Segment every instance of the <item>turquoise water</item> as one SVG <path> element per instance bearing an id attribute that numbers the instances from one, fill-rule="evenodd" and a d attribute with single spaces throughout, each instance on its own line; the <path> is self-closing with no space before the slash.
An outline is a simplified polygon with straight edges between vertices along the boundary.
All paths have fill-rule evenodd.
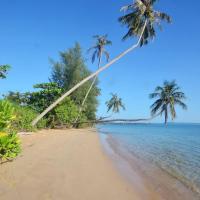
<path id="1" fill-rule="evenodd" d="M 200 194 L 200 124 L 170 124 L 167 126 L 160 124 L 122 124 L 124 125 L 116 124 L 107 124 L 105 125 L 100 125 L 97 127 L 101 133 L 110 135 L 113 138 L 119 142 L 121 147 L 137 156 L 137 157 L 149 162 L 161 168 L 170 174 L 178 179 L 186 185 L 191 188 L 195 191 Z"/>

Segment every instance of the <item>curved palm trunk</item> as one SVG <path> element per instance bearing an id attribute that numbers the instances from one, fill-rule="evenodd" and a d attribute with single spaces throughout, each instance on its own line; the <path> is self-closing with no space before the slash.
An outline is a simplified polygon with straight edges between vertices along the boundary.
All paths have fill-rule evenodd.
<path id="1" fill-rule="evenodd" d="M 42 117 L 43 117 L 50 111 L 58 104 L 61 102 L 74 91 L 84 84 L 86 82 L 99 74 L 103 71 L 110 67 L 113 64 L 130 52 L 137 48 L 140 44 L 144 31 L 146 27 L 147 21 L 145 21 L 145 23 L 138 41 L 137 43 L 126 50 L 120 54 L 119 55 L 104 66 L 100 68 L 95 72 L 90 75 L 77 84 L 63 95 L 59 98 L 52 104 L 41 113 L 37 118 L 33 120 L 32 125 L 35 126 Z"/>
<path id="2" fill-rule="evenodd" d="M 92 89 L 97 79 L 98 75 L 96 75 L 93 80 L 93 81 L 90 86 L 87 92 L 81 105 L 79 111 L 79 113 L 75 121 L 75 124 L 77 122 L 79 118 L 82 111 L 84 105 L 90 93 L 90 92 Z M 101 53 L 98 63 L 98 70 L 100 67 L 101 63 L 101 59 L 102 53 Z"/>

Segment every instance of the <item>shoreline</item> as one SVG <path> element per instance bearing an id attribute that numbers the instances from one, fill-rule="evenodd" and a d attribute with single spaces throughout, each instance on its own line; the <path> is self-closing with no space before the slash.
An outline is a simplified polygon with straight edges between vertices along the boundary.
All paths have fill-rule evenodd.
<path id="1" fill-rule="evenodd" d="M 148 199 L 148 193 L 156 193 L 157 195 L 155 199 L 183 200 L 194 199 L 194 200 L 199 199 L 199 196 L 193 191 L 189 188 L 183 183 L 175 177 L 168 173 L 164 170 L 160 168 L 153 166 L 149 163 L 145 162 L 136 156 L 129 152 L 125 151 L 119 142 L 114 139 L 111 135 L 107 134 L 103 134 L 101 140 L 103 144 L 105 152 L 112 160 L 117 168 L 120 172 L 133 187 L 138 189 L 138 190 L 142 191 L 143 199 Z M 140 182 L 140 184 L 137 183 Z"/>
<path id="2" fill-rule="evenodd" d="M 21 135 L 23 151 L 19 157 L 12 162 L 5 163 L 0 166 L 0 200 L 10 200 L 14 199 L 19 200 L 47 200 L 51 199 L 68 200 L 109 200 L 113 199 L 118 200 L 137 200 L 141 199 L 137 190 L 128 183 L 124 179 L 113 166 L 112 162 L 103 151 L 101 145 L 97 131 L 93 129 L 70 129 L 68 130 L 43 130 L 33 134 L 27 135 Z"/>

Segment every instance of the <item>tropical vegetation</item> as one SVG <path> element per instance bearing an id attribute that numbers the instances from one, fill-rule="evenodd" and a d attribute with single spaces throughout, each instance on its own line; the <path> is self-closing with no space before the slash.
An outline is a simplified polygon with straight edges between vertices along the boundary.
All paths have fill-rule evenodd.
<path id="1" fill-rule="evenodd" d="M 161 22 L 164 20 L 169 23 L 171 22 L 171 17 L 167 14 L 166 13 L 155 10 L 154 9 L 154 4 L 158 1 L 156 0 L 137 0 L 132 2 L 132 4 L 122 7 L 121 10 L 122 11 L 126 13 L 128 13 L 119 18 L 119 22 L 124 25 L 128 27 L 128 32 L 123 36 L 123 40 L 134 37 L 138 37 L 142 36 L 140 42 L 140 46 L 142 46 L 146 44 L 156 36 L 156 26 L 161 29 Z M 143 28 L 144 28 L 143 34 L 141 35 Z"/>
<path id="2" fill-rule="evenodd" d="M 131 46 L 131 47 L 124 51 L 104 66 L 99 69 L 95 72 L 88 76 L 86 78 L 79 82 L 71 88 L 66 92 L 52 104 L 47 108 L 34 120 L 32 124 L 35 125 L 39 122 L 38 121 L 54 108 L 58 104 L 71 94 L 76 90 L 96 76 L 103 71 L 108 68 L 113 64 L 130 52 L 137 48 L 142 46 L 147 43 L 155 37 L 156 33 L 156 25 L 161 28 L 161 23 L 162 21 L 171 22 L 171 17 L 165 13 L 155 10 L 154 9 L 155 3 L 158 1 L 154 0 L 136 0 L 131 4 L 122 8 L 122 9 L 127 14 L 119 18 L 120 23 L 121 23 L 126 26 L 127 26 L 128 30 L 127 34 L 123 37 L 125 39 L 129 37 L 133 38 L 134 37 L 138 38 L 138 39 L 137 43 Z"/>
<path id="3" fill-rule="evenodd" d="M 123 103 L 121 98 L 116 94 L 111 93 L 111 97 L 112 96 L 110 100 L 106 102 L 107 108 L 107 112 L 111 111 L 110 110 L 114 113 L 118 113 L 120 112 L 120 108 L 121 109 L 125 110 L 125 107 Z"/>
<path id="4" fill-rule="evenodd" d="M 108 52 L 106 51 L 105 46 L 113 44 L 112 43 L 111 41 L 107 39 L 107 35 L 104 35 L 102 36 L 97 35 L 93 37 L 96 39 L 96 44 L 87 51 L 89 52 L 93 50 L 92 59 L 92 63 L 94 63 L 97 58 L 98 60 L 98 68 L 99 70 L 102 60 L 102 56 L 104 55 L 106 56 L 106 60 L 108 61 L 110 56 Z M 86 101 L 87 101 L 88 96 L 90 93 L 94 85 L 97 80 L 97 75 L 96 75 L 93 80 L 83 100 L 79 110 L 79 112 L 80 114 L 82 110 Z M 77 116 L 75 123 L 79 118 L 79 116 Z"/>
<path id="5" fill-rule="evenodd" d="M 93 83 L 92 81 L 87 82 L 84 86 L 72 94 L 69 98 L 65 100 L 61 103 L 54 109 L 50 112 L 38 123 L 36 127 L 31 126 L 31 122 L 36 116 L 49 106 L 67 90 L 72 87 L 78 82 L 90 74 L 90 72 L 87 67 L 85 63 L 85 58 L 83 57 L 81 48 L 79 44 L 75 43 L 74 47 L 70 48 L 66 51 L 60 52 L 60 61 L 55 61 L 52 59 L 50 60 L 52 67 L 52 72 L 48 83 L 40 83 L 33 86 L 34 91 L 22 93 L 10 91 L 7 95 L 3 95 L 5 99 L 12 103 L 15 108 L 17 117 L 13 123 L 13 127 L 19 131 L 32 131 L 38 128 L 53 128 L 57 126 L 64 126 L 68 127 L 73 125 L 77 127 L 81 126 L 80 122 L 85 121 L 96 120 L 96 112 L 98 104 L 97 98 L 100 93 L 100 90 L 97 86 L 97 82 Z M 92 88 L 87 96 L 87 101 L 83 106 L 82 102 L 91 84 L 92 84 Z M 79 113 L 80 108 L 82 108 L 82 112 Z"/>
<path id="6" fill-rule="evenodd" d="M 75 43 L 75 45 L 65 51 L 59 52 L 59 60 L 57 61 L 50 59 L 52 69 L 49 81 L 33 85 L 33 90 L 22 93 L 13 91 L 8 92 L 0 102 L 0 161 L 4 161 L 15 158 L 20 152 L 21 148 L 19 139 L 16 133 L 20 131 L 32 131 L 43 128 L 68 127 L 79 127 L 86 123 L 98 121 L 96 117 L 96 113 L 98 104 L 98 97 L 100 94 L 100 89 L 98 86 L 98 75 L 129 53 L 134 50 L 147 44 L 156 37 L 157 29 L 160 29 L 163 21 L 170 23 L 172 18 L 167 14 L 154 9 L 156 0 L 135 0 L 129 5 L 122 7 L 121 10 L 124 14 L 118 19 L 121 25 L 125 26 L 128 30 L 122 38 L 123 41 L 129 38 L 136 38 L 136 43 L 132 45 L 127 49 L 111 60 L 107 50 L 107 46 L 112 44 L 107 35 L 98 35 L 94 36 L 95 41 L 95 45 L 90 48 L 87 52 L 92 52 L 92 56 L 91 60 L 93 64 L 97 59 L 97 71 L 91 73 L 86 64 L 86 59 L 83 55 L 82 49 L 79 43 Z M 151 99 L 157 98 L 151 107 L 151 111 L 152 117 L 164 114 L 166 125 L 171 114 L 172 121 L 177 117 L 175 107 L 178 105 L 185 109 L 187 108 L 186 104 L 182 101 L 186 99 L 184 94 L 174 80 L 171 82 L 165 81 L 163 85 L 156 87 L 155 92 L 149 95 Z M 118 95 L 111 93 L 111 99 L 106 102 L 107 112 L 119 113 L 121 109 L 125 110 L 124 104 Z M 10 66 L 8 65 L 0 65 L 0 79 L 5 79 Z M 106 64 L 101 67 L 104 57 Z M 148 120 L 146 119 L 138 119 L 131 121 Z"/>
<path id="7" fill-rule="evenodd" d="M 0 163 L 2 162 L 6 162 L 6 161 L 14 159 L 21 151 L 21 143 L 19 138 L 16 133 L 1 133 L 0 131 Z"/>
<path id="8" fill-rule="evenodd" d="M 15 132 L 13 131 L 11 126 L 12 124 L 12 122 L 15 118 L 14 109 L 12 105 L 7 101 L 3 100 L 0 100 L 0 162 L 2 162 L 13 159 L 14 158 L 20 153 L 21 147 L 19 139 Z"/>
<path id="9" fill-rule="evenodd" d="M 166 125 L 170 114 L 173 121 L 176 117 L 177 116 L 175 106 L 177 106 L 177 105 L 184 109 L 187 109 L 187 107 L 185 103 L 182 101 L 186 99 L 186 98 L 185 94 L 182 92 L 180 88 L 175 81 L 170 81 L 172 82 L 166 81 L 165 81 L 163 85 L 164 86 L 158 86 L 156 87 L 154 92 L 150 94 L 150 98 L 152 99 L 156 98 L 156 100 L 151 106 L 151 112 L 152 116 L 156 115 L 157 114 L 161 115 L 164 114 L 165 122 Z"/>

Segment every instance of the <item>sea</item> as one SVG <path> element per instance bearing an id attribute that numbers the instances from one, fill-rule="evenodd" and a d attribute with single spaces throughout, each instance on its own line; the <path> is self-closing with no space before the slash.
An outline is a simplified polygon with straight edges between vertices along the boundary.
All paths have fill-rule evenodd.
<path id="1" fill-rule="evenodd" d="M 153 183 L 157 181 L 156 189 L 162 191 L 162 185 L 164 186 L 163 177 L 171 177 L 174 181 L 168 181 L 167 189 L 164 189 L 166 193 L 172 190 L 176 193 L 176 189 L 180 189 L 179 193 L 182 193 L 183 188 L 188 188 L 194 195 L 193 197 L 189 192 L 187 199 L 200 199 L 200 124 L 184 123 L 169 123 L 167 126 L 163 124 L 118 124 L 108 124 L 96 125 L 103 145 L 108 153 L 109 150 L 120 155 L 117 162 L 120 162 L 120 159 L 131 161 L 127 163 L 133 166 L 136 164 L 136 159 L 138 160 L 137 167 L 142 170 L 142 174 L 144 174 L 148 177 L 154 177 Z M 164 176 L 159 173 L 163 172 Z M 157 178 L 155 174 L 159 174 Z M 159 186 L 161 189 L 158 189 L 158 184 Z"/>

